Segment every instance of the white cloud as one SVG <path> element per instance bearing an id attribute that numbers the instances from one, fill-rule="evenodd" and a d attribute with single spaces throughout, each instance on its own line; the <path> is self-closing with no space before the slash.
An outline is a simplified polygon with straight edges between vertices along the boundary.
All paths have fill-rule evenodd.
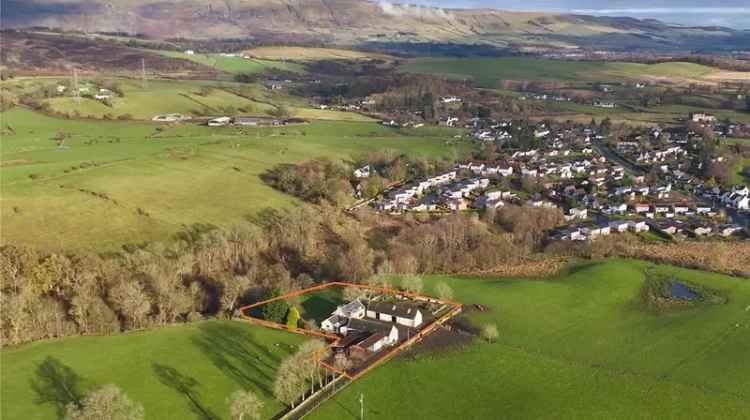
<path id="1" fill-rule="evenodd" d="M 631 15 L 644 14 L 642 15 L 657 14 L 673 15 L 684 14 L 712 14 L 710 15 L 727 14 L 731 15 L 740 14 L 750 14 L 750 8 L 740 7 L 672 7 L 668 8 L 628 8 L 606 9 L 574 9 L 570 11 L 574 13 L 587 14 L 627 15 Z"/>
<path id="2" fill-rule="evenodd" d="M 387 1 L 379 1 L 378 4 L 384 13 L 391 16 L 407 16 L 421 18 L 450 18 L 450 13 L 441 8 L 432 6 L 411 4 L 392 3 Z"/>

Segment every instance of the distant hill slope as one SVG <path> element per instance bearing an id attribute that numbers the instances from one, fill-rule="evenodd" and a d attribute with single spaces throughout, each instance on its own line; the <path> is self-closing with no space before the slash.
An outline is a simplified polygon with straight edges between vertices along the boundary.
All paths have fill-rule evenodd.
<path id="1" fill-rule="evenodd" d="M 212 77 L 218 73 L 216 69 L 187 59 L 168 57 L 161 54 L 128 47 L 124 45 L 106 40 L 88 39 L 83 37 L 8 32 L 2 35 L 2 49 L 0 49 L 0 67 L 6 68 L 19 75 L 37 75 L 69 73 L 73 67 L 85 72 L 97 72 L 137 74 L 144 65 L 151 73 L 179 75 L 196 78 Z"/>
<path id="2" fill-rule="evenodd" d="M 371 42 L 408 42 L 429 40 L 440 42 L 487 43 L 502 47 L 531 48 L 568 47 L 581 45 L 593 48 L 610 45 L 632 48 L 685 49 L 740 48 L 750 46 L 750 34 L 725 28 L 680 28 L 649 20 L 523 12 L 508 12 L 485 9 L 447 9 L 397 5 L 364 0 L 62 0 L 1 0 L 3 28 L 39 26 L 91 32 L 104 31 L 139 33 L 158 38 L 216 38 L 253 37 L 260 40 L 320 42 L 355 45 Z"/>

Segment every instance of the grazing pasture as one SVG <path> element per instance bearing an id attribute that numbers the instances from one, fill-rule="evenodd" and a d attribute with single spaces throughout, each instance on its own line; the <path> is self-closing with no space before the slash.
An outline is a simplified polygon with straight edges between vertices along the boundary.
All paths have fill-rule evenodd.
<path id="1" fill-rule="evenodd" d="M 318 157 L 347 160 L 353 155 L 376 150 L 393 149 L 416 155 L 457 157 L 472 145 L 451 139 L 456 132 L 449 129 L 405 132 L 368 122 L 318 121 L 309 124 L 261 128 L 213 128 L 193 124 L 171 125 L 137 122 L 89 121 L 57 119 L 18 108 L 1 114 L 3 133 L 0 171 L 2 192 L 2 243 L 33 245 L 49 249 L 94 249 L 98 251 L 117 250 L 123 245 L 165 239 L 195 223 L 228 226 L 265 208 L 291 205 L 295 199 L 273 189 L 262 182 L 258 176 L 276 164 L 298 162 Z"/>
<path id="2" fill-rule="evenodd" d="M 406 62 L 401 68 L 404 72 L 428 73 L 456 79 L 473 79 L 479 87 L 498 88 L 502 80 L 529 80 L 570 82 L 577 84 L 595 82 L 618 82 L 639 80 L 644 81 L 667 81 L 671 83 L 701 81 L 719 72 L 717 69 L 698 64 L 677 62 L 673 63 L 645 64 L 613 62 L 579 61 L 570 61 L 530 58 L 422 58 Z"/>
<path id="3" fill-rule="evenodd" d="M 116 384 L 133 400 L 143 404 L 147 419 L 195 418 L 226 419 L 229 415 L 225 399 L 235 390 L 244 389 L 254 392 L 264 403 L 263 418 L 273 418 L 285 408 L 273 398 L 271 391 L 276 370 L 281 361 L 294 352 L 305 337 L 235 321 L 205 321 L 197 323 L 102 337 L 77 337 L 34 343 L 1 351 L 3 368 L 0 374 L 2 400 L 0 416 L 5 419 L 50 420 L 61 418 L 58 410 L 76 396 L 107 384 Z"/>
<path id="4" fill-rule="evenodd" d="M 167 57 L 184 59 L 208 66 L 220 71 L 233 74 L 243 73 L 247 74 L 258 73 L 262 73 L 268 70 L 281 70 L 299 73 L 305 71 L 302 65 L 280 61 L 273 59 L 262 59 L 263 57 L 247 59 L 239 56 L 226 56 L 219 54 L 205 54 L 201 53 L 187 54 L 183 52 L 160 50 L 148 50 Z"/>
<path id="5" fill-rule="evenodd" d="M 306 100 L 278 90 L 270 90 L 260 84 L 243 84 L 234 82 L 149 80 L 145 84 L 141 80 L 125 78 L 94 78 L 81 80 L 80 85 L 89 89 L 90 95 L 75 99 L 70 91 L 40 100 L 53 113 L 64 116 L 95 119 L 150 120 L 158 114 L 175 113 L 200 117 L 228 115 L 237 115 L 267 117 L 276 115 L 280 106 L 286 107 L 290 116 L 302 118 L 353 121 L 373 121 L 369 117 L 357 113 L 310 108 Z M 10 82 L 3 82 L 3 87 L 11 96 L 16 97 L 42 90 L 55 90 L 59 84 L 69 85 L 70 79 L 55 77 L 18 78 Z M 99 87 L 115 86 L 122 94 L 112 94 L 108 100 L 98 100 L 91 96 L 97 92 Z"/>
<path id="6" fill-rule="evenodd" d="M 311 419 L 358 418 L 360 393 L 364 394 L 366 419 L 442 418 L 447 419 L 482 418 L 640 419 L 644 418 L 679 419 L 688 413 L 697 418 L 750 419 L 750 282 L 744 279 L 635 261 L 614 260 L 578 266 L 559 276 L 546 279 L 487 279 L 432 276 L 425 279 L 428 291 L 439 281 L 446 281 L 454 290 L 457 299 L 466 305 L 481 304 L 484 311 L 472 310 L 465 315 L 476 325 L 495 324 L 500 332 L 496 343 L 488 343 L 477 337 L 459 350 L 419 350 L 389 362 L 342 391 L 312 414 Z M 661 275 L 718 290 L 729 296 L 726 304 L 703 304 L 661 312 L 646 310 L 640 298 L 641 288 L 647 275 Z"/>
<path id="7" fill-rule="evenodd" d="M 243 52 L 252 57 L 260 59 L 277 61 L 282 60 L 300 61 L 304 62 L 324 60 L 336 60 L 365 61 L 374 60 L 393 61 L 394 57 L 384 54 L 335 48 L 317 48 L 286 46 L 261 46 Z"/>

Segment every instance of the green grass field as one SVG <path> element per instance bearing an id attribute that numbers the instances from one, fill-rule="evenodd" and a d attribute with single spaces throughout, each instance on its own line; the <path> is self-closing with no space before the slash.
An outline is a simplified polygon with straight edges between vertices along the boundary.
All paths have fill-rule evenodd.
<path id="1" fill-rule="evenodd" d="M 310 419 L 359 419 L 359 394 L 365 394 L 365 417 L 371 419 L 458 418 L 569 419 L 683 419 L 688 412 L 693 419 L 750 419 L 750 284 L 748 280 L 637 261 L 613 260 L 576 266 L 558 277 L 546 279 L 485 279 L 432 276 L 425 279 L 428 292 L 439 281 L 447 281 L 464 304 L 483 304 L 488 311 L 467 314 L 476 324 L 495 323 L 501 333 L 498 341 L 491 344 L 475 339 L 463 347 L 444 350 L 425 350 L 396 357 L 343 390 L 311 414 Z M 78 393 L 112 382 L 145 406 L 147 418 L 205 418 L 205 412 L 226 419 L 225 397 L 234 390 L 244 388 L 257 392 L 266 402 L 263 418 L 274 418 L 283 408 L 268 394 L 276 367 L 305 337 L 233 321 L 208 321 L 104 337 L 79 337 L 38 342 L 1 351 L 2 418 L 57 419 L 55 403 L 43 402 L 59 397 L 61 383 L 74 383 Z M 638 297 L 645 270 L 723 291 L 729 298 L 727 304 L 703 305 L 658 313 L 643 310 Z M 339 294 L 325 290 L 300 300 L 307 317 L 316 317 L 334 308 Z M 45 362 L 73 372 L 77 380 L 68 382 L 39 368 Z M 177 385 L 193 383 L 186 392 Z"/>
<path id="2" fill-rule="evenodd" d="M 147 419 L 183 419 L 228 418 L 228 409 L 225 402 L 226 397 L 235 390 L 246 389 L 255 392 L 265 403 L 263 418 L 271 418 L 283 410 L 283 406 L 272 398 L 271 389 L 276 369 L 281 360 L 297 350 L 295 346 L 306 339 L 302 336 L 251 325 L 238 321 L 206 321 L 198 323 L 104 337 L 79 337 L 35 343 L 2 351 L 1 393 L 2 397 L 0 416 L 4 419 L 53 420 L 59 418 L 55 400 L 67 401 L 62 387 L 68 383 L 79 393 L 110 383 L 116 384 L 131 398 L 144 406 Z M 64 380 L 62 375 L 52 375 L 41 371 L 40 366 L 48 359 L 48 366 L 66 366 L 79 380 Z"/>
<path id="3" fill-rule="evenodd" d="M 716 70 L 710 67 L 689 63 L 664 63 L 649 65 L 633 63 L 573 61 L 527 58 L 422 58 L 405 63 L 401 68 L 404 72 L 429 73 L 456 79 L 470 78 L 474 80 L 479 87 L 496 88 L 501 80 L 541 80 L 550 81 L 555 80 L 571 82 L 619 82 L 627 80 L 642 80 L 666 78 L 672 81 L 685 80 L 696 80 L 712 75 Z"/>
<path id="4" fill-rule="evenodd" d="M 729 180 L 729 185 L 734 185 L 750 183 L 750 158 L 744 158 L 740 157 L 735 165 L 732 169 L 731 173 L 731 177 Z"/>
<path id="5" fill-rule="evenodd" d="M 148 50 L 169 57 L 189 60 L 229 73 L 260 73 L 269 70 L 281 70 L 299 73 L 304 71 L 304 66 L 296 63 L 263 59 L 247 59 L 240 57 L 233 57 L 223 56 L 219 54 L 203 54 L 199 53 L 190 55 L 183 52 L 159 50 Z"/>
<path id="6" fill-rule="evenodd" d="M 403 419 L 426 418 L 457 419 L 501 418 L 524 419 L 681 419 L 685 418 L 750 419 L 750 281 L 742 279 L 639 262 L 618 260 L 581 266 L 557 278 L 540 280 L 428 277 L 428 287 L 443 279 L 453 287 L 457 299 L 464 303 L 486 305 L 488 312 L 473 312 L 468 316 L 479 325 L 489 322 L 497 324 L 501 337 L 493 345 L 476 339 L 461 350 L 417 353 L 414 357 L 398 357 L 354 383 L 312 413 L 311 419 L 358 419 L 360 395 L 364 394 L 366 419 Z M 727 291 L 730 303 L 657 314 L 642 310 L 638 297 L 646 266 L 687 281 Z"/>
<path id="7" fill-rule="evenodd" d="M 405 133 L 370 122 L 319 121 L 306 125 L 271 128 L 213 128 L 188 124 L 174 127 L 149 123 L 65 120 L 52 118 L 18 108 L 0 114 L 3 131 L 0 169 L 2 242 L 38 246 L 51 249 L 73 249 L 117 250 L 122 244 L 165 239 L 195 223 L 228 226 L 263 208 L 291 205 L 295 199 L 266 186 L 258 176 L 278 163 L 295 162 L 325 156 L 336 159 L 347 159 L 356 154 L 372 150 L 397 149 L 413 155 L 455 156 L 472 146 L 467 143 L 452 144 L 453 130 L 428 131 L 422 136 L 411 132 Z M 69 136 L 59 148 L 55 137 Z"/>
<path id="8" fill-rule="evenodd" d="M 321 60 L 334 60 L 365 61 L 374 60 L 393 61 L 395 57 L 383 54 L 336 48 L 320 48 L 288 46 L 261 46 L 245 51 L 249 56 L 264 60 L 285 61 L 290 60 L 296 62 L 313 62 Z"/>
<path id="9" fill-rule="evenodd" d="M 89 87 L 92 94 L 104 82 L 116 83 L 123 92 L 123 96 L 113 95 L 107 103 L 91 98 L 83 97 L 76 101 L 70 93 L 41 100 L 55 113 L 77 118 L 106 119 L 150 120 L 158 114 L 175 113 L 197 116 L 239 115 L 269 117 L 281 105 L 287 106 L 291 116 L 302 118 L 351 121 L 372 121 L 372 119 L 362 114 L 310 108 L 308 103 L 302 98 L 293 96 L 283 91 L 272 91 L 259 84 L 243 84 L 232 82 L 185 80 L 176 81 L 168 80 L 150 80 L 144 85 L 142 81 L 125 78 L 110 78 L 106 79 L 81 80 L 81 84 Z M 54 88 L 60 83 L 68 83 L 68 79 L 51 77 L 37 77 L 33 78 L 22 78 L 0 83 L 3 89 L 13 96 L 17 96 L 43 88 Z"/>

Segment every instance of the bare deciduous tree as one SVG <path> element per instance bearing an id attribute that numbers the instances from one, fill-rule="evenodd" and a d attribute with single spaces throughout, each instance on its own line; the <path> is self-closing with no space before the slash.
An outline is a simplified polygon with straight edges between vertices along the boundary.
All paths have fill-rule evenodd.
<path id="1" fill-rule="evenodd" d="M 115 308 L 118 309 L 123 316 L 127 321 L 128 326 L 135 328 L 142 328 L 151 308 L 151 303 L 149 297 L 145 292 L 141 284 L 132 280 L 130 281 L 122 281 L 111 290 L 110 295 L 110 299 Z"/>
<path id="2" fill-rule="evenodd" d="M 453 299 L 453 290 L 447 283 L 441 281 L 441 282 L 437 283 L 435 287 L 435 291 L 437 295 L 440 299 L 449 300 Z"/>
<path id="3" fill-rule="evenodd" d="M 230 416 L 232 420 L 258 420 L 261 418 L 262 410 L 264 403 L 252 392 L 243 390 L 239 390 L 232 393 L 227 399 L 227 403 L 229 406 Z"/>
<path id="4" fill-rule="evenodd" d="M 130 400 L 119 388 L 114 385 L 110 384 L 96 390 L 88 394 L 81 402 L 80 407 L 74 404 L 70 404 L 65 415 L 65 420 L 142 420 L 144 417 L 144 411 L 141 405 Z"/>
<path id="5" fill-rule="evenodd" d="M 401 280 L 401 284 L 402 288 L 409 292 L 414 293 L 421 293 L 423 289 L 423 282 L 421 277 L 417 276 L 406 276 Z"/>

